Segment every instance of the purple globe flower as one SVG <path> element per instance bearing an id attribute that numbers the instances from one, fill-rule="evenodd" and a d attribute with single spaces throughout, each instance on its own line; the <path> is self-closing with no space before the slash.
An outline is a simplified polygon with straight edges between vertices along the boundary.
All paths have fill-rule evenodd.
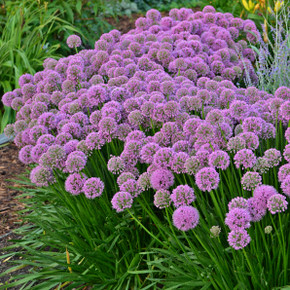
<path id="1" fill-rule="evenodd" d="M 280 194 L 274 194 L 268 199 L 267 203 L 267 207 L 269 211 L 273 214 L 284 212 L 287 208 L 288 202 L 286 201 L 286 197 Z"/>
<path id="2" fill-rule="evenodd" d="M 170 197 L 170 193 L 169 191 L 164 189 L 161 189 L 157 191 L 154 196 L 154 204 L 157 208 L 162 209 L 170 206 L 170 205 L 172 201 Z"/>
<path id="3" fill-rule="evenodd" d="M 100 180 L 102 179 L 95 177 L 94 177 L 87 179 L 85 182 L 82 190 L 87 198 L 89 199 L 93 199 L 97 197 L 101 196 L 102 193 L 104 189 L 104 183 Z"/>
<path id="4" fill-rule="evenodd" d="M 219 180 L 220 180 L 219 175 L 214 168 L 210 167 L 206 167 L 200 170 L 199 170 L 195 176 L 196 183 L 198 187 L 201 191 L 210 191 L 218 188 Z"/>
<path id="5" fill-rule="evenodd" d="M 281 185 L 281 188 L 284 194 L 290 197 L 290 175 L 287 175 L 285 179 L 283 181 Z"/>
<path id="6" fill-rule="evenodd" d="M 68 176 L 65 182 L 65 190 L 73 195 L 78 195 L 83 191 L 83 187 L 85 182 L 85 178 L 83 177 L 78 173 L 73 173 Z"/>
<path id="7" fill-rule="evenodd" d="M 230 211 L 235 208 L 240 208 L 247 209 L 248 205 L 248 201 L 245 198 L 241 197 L 238 197 L 234 198 L 229 202 L 228 207 Z"/>
<path id="8" fill-rule="evenodd" d="M 120 185 L 120 190 L 125 192 L 129 192 L 130 193 L 132 197 L 136 197 L 140 194 L 142 190 L 139 186 L 136 180 L 132 179 L 129 179 Z"/>
<path id="9" fill-rule="evenodd" d="M 245 247 L 250 243 L 251 239 L 249 235 L 245 229 L 241 228 L 240 229 L 234 230 L 231 231 L 228 236 L 228 241 L 230 246 L 237 250 L 243 249 Z"/>
<path id="10" fill-rule="evenodd" d="M 191 206 L 182 206 L 175 210 L 172 217 L 174 226 L 178 229 L 183 231 L 187 231 L 196 227 L 199 221 L 199 213 L 197 209 Z"/>
<path id="11" fill-rule="evenodd" d="M 30 174 L 30 178 L 31 182 L 40 187 L 47 186 L 50 184 L 52 184 L 56 181 L 55 180 L 52 170 L 48 168 L 45 168 L 41 166 L 37 166 L 32 170 Z"/>
<path id="12" fill-rule="evenodd" d="M 195 194 L 193 189 L 187 185 L 178 185 L 173 191 L 170 197 L 173 202 L 174 206 L 177 208 L 181 206 L 183 206 L 190 205 L 196 198 Z"/>
<path id="13" fill-rule="evenodd" d="M 248 210 L 243 208 L 234 208 L 229 211 L 226 216 L 225 223 L 231 230 L 237 230 L 243 228 L 243 229 L 251 227 L 250 226 L 250 224 L 251 218 Z"/>
<path id="14" fill-rule="evenodd" d="M 241 180 L 241 184 L 242 184 L 244 190 L 250 190 L 248 191 L 254 190 L 257 186 L 261 185 L 262 181 L 262 179 L 260 175 L 256 172 L 252 172 L 248 171 L 243 176 Z"/>
<path id="15" fill-rule="evenodd" d="M 80 47 L 82 43 L 80 37 L 76 35 L 70 35 L 67 39 L 67 44 L 69 48 L 75 48 Z"/>
<path id="16" fill-rule="evenodd" d="M 128 192 L 124 192 L 120 191 L 121 192 L 117 192 L 113 197 L 111 203 L 112 203 L 112 207 L 118 212 L 122 212 L 123 211 L 127 208 L 131 208 L 133 201 L 133 197 Z"/>
<path id="17" fill-rule="evenodd" d="M 66 170 L 70 173 L 78 172 L 84 169 L 86 164 L 87 158 L 87 156 L 81 151 L 74 151 L 68 155 L 66 162 L 65 161 Z"/>
<path id="18" fill-rule="evenodd" d="M 173 185 L 174 183 L 174 177 L 173 173 L 169 170 L 165 169 L 157 169 L 151 174 L 150 181 L 153 189 L 157 190 L 162 189 L 167 189 Z"/>

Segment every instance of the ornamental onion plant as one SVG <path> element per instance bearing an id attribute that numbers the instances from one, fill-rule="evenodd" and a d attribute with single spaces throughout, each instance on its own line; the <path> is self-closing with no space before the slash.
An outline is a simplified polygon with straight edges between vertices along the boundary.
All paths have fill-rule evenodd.
<path id="1" fill-rule="evenodd" d="M 104 34 L 91 50 L 83 50 L 61 60 L 47 59 L 44 63 L 44 70 L 33 75 L 25 74 L 19 80 L 20 89 L 4 94 L 2 102 L 17 111 L 15 124 L 5 127 L 6 136 L 15 136 L 14 142 L 20 148 L 19 159 L 32 168 L 30 178 L 42 193 L 48 212 L 36 209 L 44 214 L 34 215 L 33 221 L 47 232 L 42 245 L 53 245 L 60 253 L 69 252 L 73 258 L 69 260 L 67 267 L 56 262 L 53 267 L 64 274 L 60 280 L 73 286 L 81 283 L 115 289 L 152 287 L 195 288 L 209 287 L 215 289 L 266 289 L 289 284 L 289 212 L 287 208 L 290 189 L 289 143 L 290 139 L 290 88 L 281 86 L 273 93 L 257 89 L 254 85 L 259 81 L 253 65 L 256 55 L 249 45 L 255 45 L 260 36 L 254 22 L 233 17 L 230 13 L 221 14 L 209 5 L 200 12 L 193 13 L 190 9 L 172 9 L 165 18 L 156 10 L 151 10 L 136 21 L 136 28 L 123 35 L 117 30 Z M 68 39 L 68 46 L 75 50 L 80 44 L 79 37 L 73 36 Z M 40 271 L 35 277 L 51 282 L 61 282 Z M 252 81 L 253 86 L 241 87 L 246 78 Z"/>

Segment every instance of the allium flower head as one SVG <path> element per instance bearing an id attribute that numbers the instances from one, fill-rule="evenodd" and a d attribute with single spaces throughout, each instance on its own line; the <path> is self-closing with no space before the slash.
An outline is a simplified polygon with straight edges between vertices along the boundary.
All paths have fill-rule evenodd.
<path id="1" fill-rule="evenodd" d="M 169 191 L 164 189 L 159 189 L 154 195 L 154 204 L 157 208 L 162 209 L 170 206 L 170 205 L 172 201 L 170 197 L 170 193 Z"/>
<path id="2" fill-rule="evenodd" d="M 242 184 L 244 190 L 250 190 L 248 191 L 254 190 L 257 186 L 261 185 L 262 181 L 262 179 L 260 175 L 256 172 L 252 172 L 248 171 L 243 176 L 241 180 L 241 184 Z"/>
<path id="3" fill-rule="evenodd" d="M 125 191 L 130 193 L 132 197 L 136 197 L 141 193 L 141 189 L 138 184 L 136 180 L 132 179 L 129 179 L 120 185 L 120 189 L 121 191 Z"/>
<path id="4" fill-rule="evenodd" d="M 122 172 L 117 179 L 117 183 L 119 186 L 119 187 L 125 182 L 131 179 L 135 180 L 135 177 L 133 173 L 129 172 Z"/>
<path id="5" fill-rule="evenodd" d="M 234 161 L 236 166 L 236 168 L 238 168 L 242 165 L 242 169 L 246 169 L 251 168 L 255 165 L 256 161 L 256 157 L 255 155 L 251 150 L 247 149 L 242 149 L 237 152 L 234 157 Z"/>
<path id="6" fill-rule="evenodd" d="M 211 232 L 210 236 L 211 238 L 215 238 L 219 237 L 219 236 L 221 232 L 221 228 L 218 226 L 212 226 L 210 229 L 210 234 Z"/>
<path id="7" fill-rule="evenodd" d="M 251 219 L 250 215 L 247 209 L 241 208 L 234 208 L 229 211 L 226 216 L 225 223 L 231 230 L 237 230 L 243 228 L 243 229 L 248 228 L 250 227 L 250 223 Z"/>
<path id="8" fill-rule="evenodd" d="M 55 179 L 52 170 L 48 168 L 45 168 L 41 166 L 38 166 L 31 170 L 30 176 L 31 182 L 38 186 L 42 187 L 43 186 L 47 186 L 55 182 Z"/>
<path id="9" fill-rule="evenodd" d="M 206 167 L 200 170 L 199 170 L 195 176 L 196 183 L 198 187 L 201 191 L 210 191 L 217 188 L 220 180 L 219 175 L 214 168 L 210 167 Z"/>
<path id="10" fill-rule="evenodd" d="M 110 158 L 108 162 L 108 170 L 114 174 L 118 174 L 125 170 L 125 164 L 122 158 L 114 156 Z"/>
<path id="11" fill-rule="evenodd" d="M 78 173 L 73 173 L 68 176 L 65 182 L 65 190 L 73 195 L 78 195 L 82 192 L 84 183 L 85 182 L 85 178 L 84 178 Z"/>
<path id="12" fill-rule="evenodd" d="M 264 229 L 265 234 L 270 234 L 272 232 L 273 228 L 273 227 L 269 225 L 270 226 L 266 226 Z"/>
<path id="13" fill-rule="evenodd" d="M 229 166 L 230 162 L 230 158 L 228 154 L 224 151 L 220 150 L 219 150 L 212 152 L 209 156 L 209 165 L 216 168 L 224 170 Z"/>
<path id="14" fill-rule="evenodd" d="M 267 158 L 268 161 L 270 166 L 273 167 L 278 166 L 282 159 L 281 152 L 278 150 L 274 148 L 273 148 L 266 150 L 264 153 L 264 157 Z"/>
<path id="15" fill-rule="evenodd" d="M 92 199 L 93 199 L 100 196 L 102 193 L 104 189 L 104 183 L 100 180 L 102 179 L 95 177 L 94 177 L 87 179 L 85 182 L 82 190 L 87 198 Z"/>
<path id="16" fill-rule="evenodd" d="M 237 250 L 241 249 L 245 247 L 250 243 L 251 239 L 249 235 L 245 229 L 241 228 L 240 229 L 234 230 L 231 231 L 228 236 L 228 241 L 230 246 Z"/>
<path id="17" fill-rule="evenodd" d="M 190 205 L 196 198 L 196 196 L 194 194 L 194 190 L 190 187 L 187 185 L 178 185 L 173 191 L 170 197 L 173 202 L 175 207 L 177 208 L 181 206 Z"/>
<path id="18" fill-rule="evenodd" d="M 290 175 L 287 175 L 286 177 L 281 184 L 281 188 L 284 194 L 290 197 Z"/>
<path id="19" fill-rule="evenodd" d="M 286 197 L 280 194 L 275 194 L 270 197 L 267 202 L 267 207 L 269 211 L 273 214 L 284 212 L 287 208 L 288 202 L 286 201 Z"/>
<path id="20" fill-rule="evenodd" d="M 75 151 L 69 154 L 65 163 L 66 168 L 69 173 L 79 172 L 79 171 L 83 170 L 86 164 L 87 158 L 87 156 L 81 151 Z"/>
<path id="21" fill-rule="evenodd" d="M 199 221 L 199 213 L 197 209 L 191 206 L 182 206 L 175 210 L 172 217 L 174 226 L 178 229 L 183 231 L 187 231 L 196 227 Z"/>
<path id="22" fill-rule="evenodd" d="M 75 48 L 80 47 L 82 43 L 80 37 L 76 35 L 70 35 L 67 39 L 67 44 L 69 48 Z"/>
<path id="23" fill-rule="evenodd" d="M 164 169 L 156 169 L 152 174 L 150 178 L 151 186 L 152 184 L 153 189 L 159 190 L 160 189 L 167 189 L 173 185 L 174 183 L 174 176 L 170 170 Z"/>
<path id="24" fill-rule="evenodd" d="M 250 214 L 251 218 L 251 221 L 255 222 L 259 221 L 266 215 L 266 211 L 267 209 L 260 201 L 260 200 L 254 197 L 248 199 L 248 210 Z"/>
<path id="25" fill-rule="evenodd" d="M 287 176 L 288 175 L 290 174 L 290 163 L 286 163 L 288 164 L 282 165 L 279 169 L 278 174 L 278 178 L 279 182 L 281 182 L 282 183 Z"/>
<path id="26" fill-rule="evenodd" d="M 117 192 L 113 197 L 111 203 L 112 203 L 112 207 L 118 212 L 122 212 L 123 211 L 127 208 L 131 208 L 133 201 L 133 199 L 129 192 L 125 192 L 119 191 L 121 192 Z"/>
<path id="27" fill-rule="evenodd" d="M 147 172 L 145 172 L 141 174 L 138 179 L 137 182 L 140 188 L 144 191 L 149 190 L 147 189 L 151 188 L 150 176 L 149 175 Z"/>
<path id="28" fill-rule="evenodd" d="M 228 207 L 230 211 L 235 208 L 240 208 L 247 209 L 248 205 L 248 203 L 246 199 L 242 197 L 238 197 L 234 198 L 229 202 Z"/>

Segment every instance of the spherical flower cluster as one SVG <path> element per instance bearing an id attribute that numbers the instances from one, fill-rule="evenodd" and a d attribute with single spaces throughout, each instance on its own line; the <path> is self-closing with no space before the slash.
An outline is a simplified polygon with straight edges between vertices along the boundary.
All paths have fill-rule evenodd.
<path id="1" fill-rule="evenodd" d="M 217 189 L 219 182 L 219 175 L 215 170 L 214 168 L 210 167 L 206 167 L 200 170 L 199 170 L 195 176 L 196 183 L 198 187 L 201 191 L 210 191 L 214 189 Z"/>
<path id="2" fill-rule="evenodd" d="M 284 212 L 287 208 L 288 202 L 286 201 L 286 197 L 280 194 L 274 194 L 268 199 L 267 204 L 268 210 L 273 214 Z"/>
<path id="3" fill-rule="evenodd" d="M 172 218 L 173 219 L 173 223 L 177 229 L 184 231 L 187 231 L 196 227 L 199 221 L 199 213 L 197 209 L 191 206 L 182 206 L 180 207 L 174 211 Z"/>
<path id="4" fill-rule="evenodd" d="M 156 192 L 154 196 L 154 204 L 157 208 L 162 209 L 170 206 L 170 205 L 172 201 L 170 197 L 170 192 L 168 190 L 162 189 Z"/>
<path id="5" fill-rule="evenodd" d="M 112 199 L 111 204 L 112 202 L 112 206 L 117 212 L 121 212 L 123 211 L 127 208 L 131 208 L 133 201 L 133 199 L 129 192 L 125 192 L 119 191 L 121 192 L 117 192 Z"/>
<path id="6" fill-rule="evenodd" d="M 241 228 L 241 229 L 232 230 L 229 234 L 228 237 L 228 241 L 230 246 L 237 250 L 243 249 L 245 247 L 250 243 L 251 239 L 249 235 L 245 229 Z"/>
<path id="7" fill-rule="evenodd" d="M 190 205 L 196 198 L 194 194 L 194 190 L 190 187 L 187 185 L 178 185 L 173 191 L 170 197 L 173 202 L 174 206 L 177 208 L 181 206 Z"/>
<path id="8" fill-rule="evenodd" d="M 82 43 L 80 37 L 76 35 L 70 35 L 67 39 L 67 44 L 69 48 L 75 48 L 80 47 Z"/>
<path id="9" fill-rule="evenodd" d="M 104 183 L 100 180 L 102 179 L 95 177 L 93 177 L 86 180 L 83 187 L 83 191 L 86 197 L 90 199 L 93 199 L 97 197 L 101 196 L 102 193 L 104 189 Z"/>
<path id="10" fill-rule="evenodd" d="M 225 224 L 232 230 L 237 230 L 241 228 L 245 229 L 250 227 L 250 223 L 251 219 L 250 215 L 247 209 L 241 208 L 232 208 L 227 215 L 225 220 Z"/>

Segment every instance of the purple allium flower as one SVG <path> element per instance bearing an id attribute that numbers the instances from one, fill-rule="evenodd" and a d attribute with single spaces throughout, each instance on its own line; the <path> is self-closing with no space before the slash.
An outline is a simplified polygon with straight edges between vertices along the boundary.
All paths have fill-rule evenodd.
<path id="1" fill-rule="evenodd" d="M 287 175 L 285 179 L 283 180 L 281 184 L 281 188 L 284 194 L 290 197 L 290 175 Z"/>
<path id="2" fill-rule="evenodd" d="M 257 200 L 261 207 L 262 207 L 266 208 L 267 204 L 267 200 L 273 195 L 278 194 L 277 190 L 272 186 L 268 185 L 260 185 L 255 189 L 253 193 L 253 197 Z"/>
<path id="3" fill-rule="evenodd" d="M 187 185 L 178 185 L 173 191 L 170 197 L 173 202 L 175 207 L 177 208 L 181 206 L 190 205 L 196 198 L 196 196 L 194 194 L 194 190 L 190 187 Z"/>
<path id="4" fill-rule="evenodd" d="M 140 188 L 144 191 L 148 190 L 151 186 L 150 177 L 148 173 L 146 172 L 145 172 L 141 174 L 138 179 L 137 182 Z"/>
<path id="5" fill-rule="evenodd" d="M 66 170 L 70 173 L 78 172 L 84 169 L 86 164 L 87 158 L 87 156 L 81 151 L 74 151 L 68 155 L 66 162 L 65 161 Z"/>
<path id="6" fill-rule="evenodd" d="M 220 180 L 219 175 L 214 168 L 210 167 L 205 167 L 198 171 L 196 175 L 195 176 L 196 183 L 198 187 L 201 191 L 210 191 L 218 188 L 219 180 Z"/>
<path id="7" fill-rule="evenodd" d="M 32 145 L 27 145 L 22 148 L 21 149 L 19 152 L 19 159 L 22 163 L 27 164 L 33 163 L 33 161 L 31 157 L 31 151 L 33 147 Z"/>
<path id="8" fill-rule="evenodd" d="M 165 169 L 157 169 L 151 174 L 150 179 L 151 184 L 153 189 L 157 190 L 162 189 L 167 189 L 173 185 L 174 183 L 174 177 L 173 173 L 169 170 Z"/>
<path id="9" fill-rule="evenodd" d="M 39 143 L 41 144 L 38 144 L 31 149 L 31 158 L 33 162 L 39 163 L 39 160 L 42 155 L 47 152 L 47 151 L 49 147 L 47 144 Z"/>
<path id="10" fill-rule="evenodd" d="M 68 176 L 65 182 L 65 190 L 73 195 L 78 195 L 82 192 L 85 181 L 86 180 L 81 174 L 77 173 L 73 173 Z"/>
<path id="11" fill-rule="evenodd" d="M 160 146 L 156 143 L 152 142 L 143 146 L 140 153 L 141 155 L 141 161 L 143 161 L 145 163 L 149 163 L 149 164 L 153 162 L 153 158 L 155 154 L 160 148 Z"/>
<path id="12" fill-rule="evenodd" d="M 290 160 L 290 144 L 289 144 L 287 145 L 286 145 L 284 149 L 283 156 L 288 163 Z"/>
<path id="13" fill-rule="evenodd" d="M 248 203 L 246 199 L 242 197 L 238 197 L 234 198 L 229 202 L 228 207 L 230 211 L 235 208 L 240 208 L 247 209 L 248 205 Z"/>
<path id="14" fill-rule="evenodd" d="M 97 197 L 101 196 L 102 193 L 104 189 L 104 183 L 100 180 L 102 179 L 95 177 L 94 177 L 87 179 L 85 182 L 82 190 L 87 198 L 89 199 L 93 199 Z"/>
<path id="15" fill-rule="evenodd" d="M 122 158 L 120 157 L 113 156 L 109 159 L 108 163 L 107 168 L 108 166 L 108 170 L 114 174 L 120 174 L 125 168 L 125 164 Z"/>
<path id="16" fill-rule="evenodd" d="M 281 152 L 274 148 L 273 148 L 266 150 L 264 153 L 264 157 L 268 160 L 270 167 L 273 167 L 278 166 L 282 159 Z"/>
<path id="17" fill-rule="evenodd" d="M 234 157 L 234 160 L 236 168 L 238 168 L 242 165 L 242 169 L 246 169 L 251 168 L 255 165 L 256 161 L 256 157 L 254 153 L 251 150 L 247 149 L 242 149 L 237 152 Z"/>
<path id="18" fill-rule="evenodd" d="M 199 213 L 197 209 L 191 206 L 182 206 L 175 210 L 172 217 L 174 226 L 178 229 L 183 231 L 187 231 L 196 227 L 199 221 Z"/>
<path id="19" fill-rule="evenodd" d="M 224 170 L 229 166 L 230 162 L 230 158 L 228 154 L 224 151 L 220 150 L 219 150 L 212 152 L 209 156 L 209 165 L 216 168 Z"/>
<path id="20" fill-rule="evenodd" d="M 133 173 L 129 172 L 122 172 L 117 179 L 117 183 L 119 186 L 119 187 L 125 182 L 131 179 L 134 180 L 135 180 L 135 177 Z"/>
<path id="21" fill-rule="evenodd" d="M 269 211 L 273 214 L 284 212 L 287 208 L 288 202 L 286 201 L 286 197 L 280 194 L 274 194 L 268 199 L 267 203 L 267 207 Z"/>
<path id="22" fill-rule="evenodd" d="M 231 231 L 228 236 L 228 241 L 230 246 L 237 250 L 241 249 L 245 247 L 250 243 L 251 239 L 249 235 L 245 229 L 241 228 L 240 229 L 234 230 Z"/>
<path id="23" fill-rule="evenodd" d="M 283 165 L 279 168 L 278 175 L 278 179 L 281 184 L 287 176 L 288 175 L 290 174 L 290 163 L 286 163 L 288 164 Z"/>
<path id="24" fill-rule="evenodd" d="M 105 141 L 101 133 L 100 132 L 96 133 L 97 132 L 92 132 L 87 136 L 85 141 L 87 146 L 89 150 L 93 150 L 95 149 L 100 150 L 103 146 L 105 143 Z"/>
<path id="25" fill-rule="evenodd" d="M 111 203 L 112 203 L 112 207 L 118 212 L 122 212 L 123 211 L 127 208 L 131 208 L 133 201 L 133 197 L 128 192 L 124 192 L 120 191 L 121 192 L 117 192 L 113 197 Z"/>
<path id="26" fill-rule="evenodd" d="M 248 199 L 248 210 L 250 214 L 251 218 L 251 221 L 256 222 L 261 220 L 266 214 L 266 212 L 267 208 L 260 203 L 259 199 L 258 199 L 254 197 Z"/>
<path id="27" fill-rule="evenodd" d="M 239 136 L 234 137 L 230 138 L 227 144 L 227 150 L 233 153 L 235 153 L 245 148 L 246 144 L 245 139 Z"/>
<path id="28" fill-rule="evenodd" d="M 234 208 L 229 211 L 226 216 L 225 223 L 230 229 L 231 230 L 237 230 L 241 228 L 245 229 L 250 227 L 250 223 L 251 219 L 250 215 L 247 209 L 241 208 Z"/>
<path id="29" fill-rule="evenodd" d="M 258 157 L 255 164 L 253 168 L 253 170 L 259 172 L 261 174 L 267 173 L 268 171 L 271 167 L 267 158 L 262 157 Z"/>
<path id="30" fill-rule="evenodd" d="M 186 171 L 185 166 L 184 166 L 186 161 L 188 158 L 189 157 L 187 153 L 182 152 L 178 152 L 178 153 L 173 154 L 173 156 L 170 162 L 170 166 L 173 172 L 180 174 L 181 173 L 185 173 Z"/>
<path id="31" fill-rule="evenodd" d="M 120 185 L 120 190 L 125 192 L 129 192 L 130 193 L 132 197 L 136 197 L 140 194 L 142 190 L 139 186 L 136 180 L 132 179 L 128 179 L 128 180 L 122 183 L 122 185 Z"/>
<path id="32" fill-rule="evenodd" d="M 153 158 L 153 163 L 160 167 L 164 167 L 165 168 L 170 166 L 171 159 L 173 154 L 173 150 L 170 148 L 160 148 L 155 154 Z"/>
<path id="33" fill-rule="evenodd" d="M 241 183 L 244 190 L 250 190 L 248 191 L 254 190 L 257 186 L 261 185 L 262 181 L 262 179 L 260 175 L 256 172 L 252 172 L 248 171 L 243 176 L 241 180 Z"/>
<path id="34" fill-rule="evenodd" d="M 45 168 L 41 166 L 38 166 L 31 170 L 30 177 L 31 182 L 38 186 L 42 187 L 43 186 L 47 186 L 55 182 L 55 178 L 54 178 L 52 170 L 48 168 Z"/>
<path id="35" fill-rule="evenodd" d="M 66 41 L 69 48 L 76 48 L 81 46 L 82 42 L 81 43 L 81 38 L 79 36 L 75 35 L 70 35 L 67 39 L 67 41 Z"/>
<path id="36" fill-rule="evenodd" d="M 154 204 L 157 208 L 161 209 L 169 207 L 172 201 L 170 198 L 170 192 L 168 190 L 162 189 L 156 192 L 154 196 Z"/>
<path id="37" fill-rule="evenodd" d="M 245 145 L 247 149 L 254 150 L 258 148 L 259 144 L 259 137 L 255 134 L 252 132 L 247 132 L 239 134 L 239 137 L 243 138 L 245 142 Z"/>
<path id="38" fill-rule="evenodd" d="M 13 137 L 15 133 L 14 129 L 14 125 L 13 124 L 10 124 L 6 125 L 6 126 L 4 130 L 4 133 L 6 137 L 11 138 Z"/>
<path id="39" fill-rule="evenodd" d="M 187 174 L 191 175 L 195 175 L 201 168 L 200 162 L 198 158 L 194 156 L 190 156 L 185 162 L 184 166 Z"/>

